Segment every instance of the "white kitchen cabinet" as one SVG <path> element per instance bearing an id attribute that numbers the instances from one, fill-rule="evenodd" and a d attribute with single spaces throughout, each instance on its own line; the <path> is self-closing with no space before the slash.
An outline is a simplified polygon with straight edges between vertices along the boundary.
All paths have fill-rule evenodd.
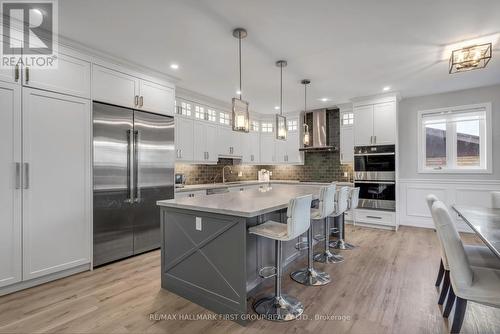
<path id="1" fill-rule="evenodd" d="M 136 108 L 138 102 L 139 90 L 139 79 L 130 75 L 98 65 L 93 65 L 92 78 L 92 99 L 98 101 L 117 105 L 132 108 Z"/>
<path id="2" fill-rule="evenodd" d="M 300 145 L 300 135 L 298 131 L 289 131 L 288 134 L 287 140 L 285 144 L 285 163 L 292 164 L 303 164 L 303 153 L 299 151 Z"/>
<path id="3" fill-rule="evenodd" d="M 217 156 L 217 127 L 215 124 L 211 124 L 207 122 L 199 121 L 194 120 L 193 155 L 193 159 L 195 162 L 208 163 L 216 163 L 218 159 Z"/>
<path id="4" fill-rule="evenodd" d="M 374 138 L 374 143 L 377 145 L 381 145 L 396 144 L 396 106 L 395 102 L 387 102 L 387 103 L 374 104 L 374 128 L 373 132 Z"/>
<path id="5" fill-rule="evenodd" d="M 380 145 L 395 144 L 396 140 L 396 102 L 392 101 L 391 102 L 379 103 L 354 107 L 354 140 L 355 146 Z"/>
<path id="6" fill-rule="evenodd" d="M 285 164 L 287 161 L 287 141 L 286 141 L 275 139 L 275 143 L 274 148 L 275 148 L 275 152 L 274 157 L 275 155 L 274 163 L 279 164 Z"/>
<path id="7" fill-rule="evenodd" d="M 24 67 L 22 77 L 24 86 L 46 90 L 59 93 L 71 95 L 84 98 L 90 98 L 91 65 L 90 62 L 59 53 L 58 58 L 58 65 L 56 69 L 48 69 L 32 67 Z M 110 85 L 102 93 L 106 92 L 114 88 Z"/>
<path id="8" fill-rule="evenodd" d="M 250 164 L 256 164 L 260 162 L 260 136 L 259 132 L 255 131 L 251 131 L 244 136 L 243 147 L 243 162 Z"/>
<path id="9" fill-rule="evenodd" d="M 261 133 L 260 138 L 260 160 L 261 164 L 273 164 L 276 162 L 275 149 L 275 138 L 273 133 L 269 133 L 267 134 Z"/>
<path id="10" fill-rule="evenodd" d="M 194 151 L 193 153 L 194 145 L 193 141 L 194 139 L 194 123 L 193 119 L 180 116 L 175 116 L 175 135 L 176 157 L 177 161 L 194 161 Z"/>
<path id="11" fill-rule="evenodd" d="M 340 131 L 340 158 L 341 164 L 349 164 L 353 163 L 354 159 L 354 126 L 341 126 Z"/>
<path id="12" fill-rule="evenodd" d="M 0 165 L 0 200 L 2 204 L 2 209 L 0 212 L 0 287 L 6 286 L 21 281 L 22 277 L 22 251 L 21 230 L 22 226 L 21 215 L 21 141 L 21 89 L 19 85 L 12 83 L 0 82 L 0 123 L 4 125 L 0 137 L 0 154 L 2 158 Z"/>
<path id="13" fill-rule="evenodd" d="M 173 87 L 168 87 L 148 81 L 144 80 L 140 80 L 140 88 L 139 93 L 140 99 L 138 109 L 152 112 L 160 114 L 174 116 L 174 107 L 175 93 Z"/>
<path id="14" fill-rule="evenodd" d="M 217 137 L 218 148 L 217 151 L 219 156 L 231 158 L 240 158 L 243 156 L 244 138 L 243 136 L 247 135 L 247 133 L 233 131 L 231 127 L 223 126 L 218 126 Z"/>
<path id="15" fill-rule="evenodd" d="M 373 136 L 373 105 L 365 105 L 365 106 L 354 107 L 354 136 L 355 146 L 367 146 L 373 144 L 372 140 Z"/>
<path id="16" fill-rule="evenodd" d="M 16 68 L 0 68 L 0 81 L 2 81 L 12 83 L 20 82 L 21 78 L 20 72 L 21 70 L 19 66 Z"/>
<path id="17" fill-rule="evenodd" d="M 245 144 L 246 138 L 248 135 L 248 133 L 245 133 L 236 131 L 232 131 L 232 139 L 231 143 L 233 148 L 233 153 L 231 154 L 237 157 L 243 157 L 244 152 L 246 148 L 245 149 Z"/>
<path id="18" fill-rule="evenodd" d="M 85 264 L 90 263 L 90 225 L 92 217 L 91 206 L 92 193 L 91 166 L 91 105 L 89 100 L 24 87 L 23 92 L 23 188 L 23 207 L 22 211 L 23 229 L 23 280 L 35 278 Z"/>

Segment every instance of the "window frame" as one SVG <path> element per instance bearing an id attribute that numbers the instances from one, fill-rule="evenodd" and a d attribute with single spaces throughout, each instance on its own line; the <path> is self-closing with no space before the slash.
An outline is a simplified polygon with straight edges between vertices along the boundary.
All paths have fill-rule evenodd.
<path id="1" fill-rule="evenodd" d="M 492 174 L 492 168 L 493 153 L 492 144 L 492 116 L 491 112 L 492 106 L 491 102 L 476 104 L 464 105 L 433 109 L 423 110 L 418 111 L 417 116 L 417 141 L 418 157 L 417 161 L 418 165 L 417 170 L 418 174 Z M 457 149 L 456 140 L 456 127 L 452 127 L 449 122 L 446 122 L 447 141 L 446 146 L 446 154 L 447 164 L 452 166 L 439 169 L 437 168 L 430 168 L 425 166 L 426 145 L 424 132 L 426 127 L 423 124 L 423 115 L 445 113 L 451 115 L 475 110 L 484 110 L 485 116 L 485 133 L 481 136 L 482 132 L 480 128 L 480 158 L 484 155 L 484 165 L 479 167 L 473 167 L 457 168 L 456 161 Z"/>

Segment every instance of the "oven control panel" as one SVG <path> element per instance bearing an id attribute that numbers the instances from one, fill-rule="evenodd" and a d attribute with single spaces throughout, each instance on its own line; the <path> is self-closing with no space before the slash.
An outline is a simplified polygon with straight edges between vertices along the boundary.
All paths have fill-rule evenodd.
<path id="1" fill-rule="evenodd" d="M 358 155 L 365 154 L 394 154 L 395 152 L 395 145 L 381 145 L 379 146 L 356 146 L 354 149 L 354 153 Z"/>

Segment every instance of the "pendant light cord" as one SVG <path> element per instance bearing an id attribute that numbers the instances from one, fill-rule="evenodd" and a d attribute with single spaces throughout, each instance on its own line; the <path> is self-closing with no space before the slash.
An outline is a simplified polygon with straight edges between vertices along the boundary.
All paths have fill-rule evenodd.
<path id="1" fill-rule="evenodd" d="M 242 74 L 241 57 L 241 32 L 242 31 L 238 32 L 239 44 L 239 93 L 240 91 L 239 98 L 241 101 L 242 97 Z"/>
<path id="2" fill-rule="evenodd" d="M 283 103 L 283 89 L 282 85 L 283 73 L 283 64 L 281 64 L 280 67 L 280 114 L 282 117 Z"/>

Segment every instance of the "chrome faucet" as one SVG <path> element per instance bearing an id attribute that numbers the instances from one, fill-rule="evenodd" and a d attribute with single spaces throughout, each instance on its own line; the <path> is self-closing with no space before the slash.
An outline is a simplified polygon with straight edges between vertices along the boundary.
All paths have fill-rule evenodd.
<path id="1" fill-rule="evenodd" d="M 227 165 L 223 167 L 222 174 L 222 180 L 224 184 L 226 182 L 225 173 L 225 168 L 228 167 L 229 169 L 230 174 L 232 174 L 232 171 L 230 166 L 228 165 Z"/>

